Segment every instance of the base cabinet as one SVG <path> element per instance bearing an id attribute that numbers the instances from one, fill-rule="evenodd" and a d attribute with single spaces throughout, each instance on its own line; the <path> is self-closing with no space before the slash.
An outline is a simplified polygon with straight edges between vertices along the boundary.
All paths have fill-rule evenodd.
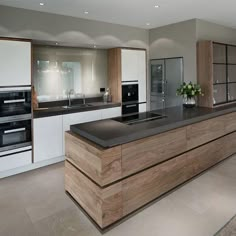
<path id="1" fill-rule="evenodd" d="M 0 158 L 0 172 L 2 172 L 10 170 L 21 167 L 26 166 L 32 164 L 32 151 L 30 150 L 31 151 L 27 151 L 10 155 L 5 156 Z"/>
<path id="2" fill-rule="evenodd" d="M 62 116 L 60 115 L 61 116 L 57 116 L 42 118 L 34 119 L 34 125 L 33 123 L 34 131 L 34 162 L 38 162 L 57 157 L 63 156 L 63 142 L 62 121 Z"/>

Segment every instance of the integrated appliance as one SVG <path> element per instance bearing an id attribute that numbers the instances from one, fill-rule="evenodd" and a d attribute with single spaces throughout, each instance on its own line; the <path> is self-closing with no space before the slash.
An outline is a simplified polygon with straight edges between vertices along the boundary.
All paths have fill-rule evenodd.
<path id="1" fill-rule="evenodd" d="M 32 149 L 31 118 L 32 120 L 31 107 L 31 87 L 26 87 L 1 87 L 0 90 L 0 157 L 12 154 L 30 150 Z"/>
<path id="2" fill-rule="evenodd" d="M 139 90 L 138 81 L 123 81 L 122 84 L 122 114 L 126 114 L 135 113 L 139 112 L 139 102 L 138 104 L 139 98 Z"/>
<path id="3" fill-rule="evenodd" d="M 163 109 L 169 107 L 177 106 L 182 104 L 182 98 L 176 95 L 176 91 L 183 81 L 183 58 L 181 57 L 179 58 L 156 59 L 151 60 L 151 110 Z"/>
<path id="4" fill-rule="evenodd" d="M 148 112 L 144 112 L 142 113 L 138 113 L 130 115 L 118 117 L 117 118 L 113 118 L 112 120 L 125 124 L 130 125 L 145 122 L 154 120 L 159 119 L 165 118 L 166 117 L 165 115 L 161 115 L 156 113 Z"/>

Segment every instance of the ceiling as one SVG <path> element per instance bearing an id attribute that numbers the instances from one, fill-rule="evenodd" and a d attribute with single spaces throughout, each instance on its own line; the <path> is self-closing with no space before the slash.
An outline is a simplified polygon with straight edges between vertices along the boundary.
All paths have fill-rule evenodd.
<path id="1" fill-rule="evenodd" d="M 71 16 L 100 21 L 149 29 L 173 23 L 195 18 L 206 20 L 230 27 L 236 28 L 236 13 L 235 15 L 236 4 L 236 0 L 227 0 L 223 2 L 218 0 L 137 0 L 0 0 L 0 5 L 3 5 L 45 12 Z M 40 6 L 40 2 L 44 2 L 45 6 Z M 158 8 L 154 7 L 156 5 L 160 6 Z M 88 10 L 88 14 L 83 13 Z"/>

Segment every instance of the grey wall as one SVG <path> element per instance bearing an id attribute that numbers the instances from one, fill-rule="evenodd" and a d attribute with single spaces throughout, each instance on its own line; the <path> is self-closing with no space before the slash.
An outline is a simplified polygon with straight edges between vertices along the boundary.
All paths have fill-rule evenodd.
<path id="1" fill-rule="evenodd" d="M 197 19 L 196 22 L 196 34 L 197 40 L 211 40 L 219 42 L 232 44 L 236 44 L 236 29 L 231 28 L 227 27 L 201 20 Z"/>
<path id="2" fill-rule="evenodd" d="M 182 22 L 152 29 L 150 31 L 149 40 L 150 46 L 149 51 L 150 55 L 150 59 L 166 58 L 175 57 L 184 57 L 184 81 L 191 81 L 196 82 L 196 20 L 190 20 L 188 21 Z"/>
<path id="3" fill-rule="evenodd" d="M 65 16 L 34 11 L 2 6 L 0 4 L 0 36 L 27 38 L 38 40 L 55 41 L 74 46 L 99 45 L 103 47 L 116 47 L 118 46 L 129 47 L 148 48 L 148 30 L 125 26 L 88 20 Z"/>

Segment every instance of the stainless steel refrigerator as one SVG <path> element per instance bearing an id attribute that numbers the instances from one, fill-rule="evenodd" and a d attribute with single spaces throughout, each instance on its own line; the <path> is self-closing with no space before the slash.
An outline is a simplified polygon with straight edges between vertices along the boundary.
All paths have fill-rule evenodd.
<path id="1" fill-rule="evenodd" d="M 183 75 L 183 57 L 178 58 L 158 59 L 154 59 L 150 61 L 151 67 L 151 95 L 150 99 L 151 103 L 151 110 L 161 109 L 169 107 L 177 106 L 182 104 L 182 98 L 176 95 L 176 90 L 184 80 Z"/>

